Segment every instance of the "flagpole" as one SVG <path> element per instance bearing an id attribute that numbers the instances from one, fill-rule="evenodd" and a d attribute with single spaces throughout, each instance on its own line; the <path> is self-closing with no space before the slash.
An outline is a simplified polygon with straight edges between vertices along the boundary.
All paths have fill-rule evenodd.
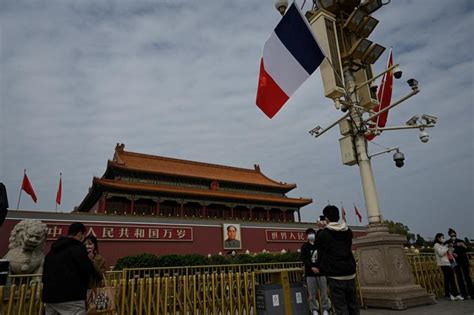
<path id="1" fill-rule="evenodd" d="M 22 188 L 20 186 L 20 189 L 18 201 L 17 206 L 17 210 L 19 210 L 19 206 L 22 192 Z"/>
<path id="2" fill-rule="evenodd" d="M 344 214 L 344 210 L 342 201 L 340 202 L 341 208 L 340 206 L 341 217 L 343 218 L 344 222 L 348 223 L 347 222 L 347 219 L 345 215 Z"/>
<path id="3" fill-rule="evenodd" d="M 19 196 L 17 206 L 17 210 L 19 210 L 19 208 L 21 197 L 23 185 L 23 181 L 24 177 L 23 177 L 21 187 L 20 185 L 20 189 Z M 26 171 L 26 169 L 24 169 L 24 175 L 25 177 Z"/>

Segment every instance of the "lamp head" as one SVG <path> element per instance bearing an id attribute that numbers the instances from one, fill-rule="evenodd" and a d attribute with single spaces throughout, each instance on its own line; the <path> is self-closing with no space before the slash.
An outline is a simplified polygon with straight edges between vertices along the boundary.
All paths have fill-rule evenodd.
<path id="1" fill-rule="evenodd" d="M 288 6 L 288 0 L 276 0 L 275 3 L 275 7 L 279 12 L 282 16 L 284 15 Z"/>

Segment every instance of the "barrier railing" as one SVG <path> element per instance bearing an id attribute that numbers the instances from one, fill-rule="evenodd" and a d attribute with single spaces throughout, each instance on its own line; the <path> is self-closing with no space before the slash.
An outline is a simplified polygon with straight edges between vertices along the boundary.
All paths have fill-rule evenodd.
<path id="1" fill-rule="evenodd" d="M 107 285 L 115 288 L 116 314 L 250 314 L 255 309 L 255 285 L 269 283 L 271 279 L 268 272 L 257 272 L 262 270 L 281 269 L 289 269 L 290 282 L 301 281 L 303 273 L 302 264 L 298 262 L 290 263 L 275 263 L 244 265 L 227 265 L 161 268 L 134 268 L 111 272 L 107 273 Z M 40 275 L 9 276 L 9 286 L 0 286 L 0 314 L 10 315 L 17 314 L 40 314 L 44 311 L 41 299 L 41 288 Z M 436 260 L 433 254 L 408 254 L 408 258 L 415 277 L 415 281 L 429 292 L 439 296 L 443 296 L 443 278 L 440 268 L 436 266 Z M 363 302 L 358 281 L 359 299 Z M 471 264 L 471 275 L 474 275 L 474 264 Z M 474 253 L 470 253 L 470 260 L 474 261 Z"/>
<path id="2" fill-rule="evenodd" d="M 236 273 L 251 272 L 259 270 L 274 269 L 281 269 L 302 268 L 302 262 L 282 262 L 280 263 L 268 263 L 246 264 L 209 265 L 199 266 L 189 266 L 167 267 L 145 268 L 126 268 L 122 270 L 120 278 L 125 279 L 156 277 L 173 276 L 194 275 L 220 273 Z M 110 280 L 117 277 L 116 271 L 107 276 Z M 299 279 L 297 275 L 293 274 L 291 279 Z"/>
<path id="3" fill-rule="evenodd" d="M 425 253 L 415 254 L 409 253 L 407 255 L 416 283 L 426 289 L 428 293 L 431 293 L 438 297 L 444 296 L 444 283 L 442 271 L 437 265 L 435 255 L 430 253 Z M 470 262 L 470 272 L 472 280 L 474 281 L 474 253 L 470 252 L 468 255 Z M 455 277 L 456 281 L 457 283 L 457 277 Z"/>

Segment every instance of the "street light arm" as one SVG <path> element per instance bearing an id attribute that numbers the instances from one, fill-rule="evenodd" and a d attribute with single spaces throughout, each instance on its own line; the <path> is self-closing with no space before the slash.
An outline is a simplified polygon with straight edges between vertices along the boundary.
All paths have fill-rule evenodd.
<path id="1" fill-rule="evenodd" d="M 392 108 L 396 106 L 415 95 L 420 92 L 419 88 L 415 88 L 408 94 L 398 100 L 387 107 L 383 109 L 375 114 L 370 116 L 370 117 L 363 121 L 364 124 L 368 123 L 368 122 L 382 114 L 386 112 Z"/>
<path id="2" fill-rule="evenodd" d="M 395 64 L 388 68 L 387 69 L 376 76 L 360 84 L 355 87 L 354 92 L 361 88 L 362 87 L 368 84 L 369 84 L 386 73 L 399 66 L 399 64 Z"/>
<path id="3" fill-rule="evenodd" d="M 316 127 L 309 131 L 310 134 L 317 138 L 318 137 L 335 126 L 341 121 L 349 116 L 349 113 L 347 113 L 341 117 L 326 128 L 322 128 L 319 126 Z"/>
<path id="4" fill-rule="evenodd" d="M 421 125 L 407 126 L 397 126 L 378 128 L 370 129 L 368 133 L 375 133 L 378 131 L 387 131 L 398 130 L 413 129 L 417 129 L 432 128 L 436 125 L 432 124 L 419 124 Z"/>
<path id="5" fill-rule="evenodd" d="M 399 147 L 392 147 L 394 148 L 389 148 L 385 150 L 381 151 L 369 156 L 369 158 L 370 158 L 383 154 L 388 153 L 394 151 L 398 151 L 399 149 Z"/>

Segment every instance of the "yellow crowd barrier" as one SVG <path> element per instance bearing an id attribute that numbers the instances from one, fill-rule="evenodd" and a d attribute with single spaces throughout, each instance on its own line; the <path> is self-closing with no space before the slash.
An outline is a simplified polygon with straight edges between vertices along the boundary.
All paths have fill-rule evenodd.
<path id="1" fill-rule="evenodd" d="M 159 268 L 135 268 L 107 273 L 107 285 L 115 288 L 116 315 L 138 314 L 253 314 L 255 307 L 255 285 L 260 284 L 266 284 L 271 282 L 271 273 L 262 271 L 275 269 L 288 270 L 289 282 L 301 281 L 303 274 L 302 263 L 276 263 L 262 264 Z M 43 314 L 43 305 L 41 299 L 41 286 L 40 275 L 9 276 L 8 286 L 0 286 L 0 314 L 10 315 L 23 314 Z M 415 281 L 429 292 L 439 296 L 443 296 L 443 277 L 433 254 L 408 254 L 408 258 L 415 277 Z M 359 297 L 362 305 L 363 299 L 359 289 Z M 474 256 L 471 252 L 470 257 L 472 262 Z"/>
<path id="2" fill-rule="evenodd" d="M 408 259 L 417 284 L 426 289 L 428 293 L 431 293 L 438 297 L 444 296 L 444 284 L 443 275 L 441 269 L 437 266 L 436 261 L 434 254 L 426 253 L 419 254 L 408 254 Z M 474 253 L 470 252 L 468 256 L 471 263 L 470 268 L 471 279 L 474 281 Z M 457 283 L 457 277 L 455 277 L 456 281 Z"/>

